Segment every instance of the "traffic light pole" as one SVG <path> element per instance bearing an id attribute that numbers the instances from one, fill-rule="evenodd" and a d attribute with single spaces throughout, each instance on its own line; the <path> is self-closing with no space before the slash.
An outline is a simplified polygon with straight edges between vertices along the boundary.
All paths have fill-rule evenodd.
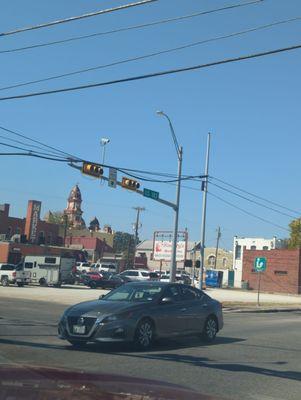
<path id="1" fill-rule="evenodd" d="M 205 240 L 206 218 L 207 195 L 208 179 L 209 163 L 210 147 L 210 143 L 211 135 L 212 134 L 208 133 L 207 142 L 207 146 L 205 166 L 205 179 L 202 183 L 203 198 L 202 213 L 201 233 L 200 254 L 200 260 L 199 283 L 199 288 L 201 289 L 203 288 L 204 266 L 204 258 Z"/>
<path id="2" fill-rule="evenodd" d="M 173 203 L 163 199 L 159 198 L 157 199 L 151 199 L 153 200 L 160 203 L 165 205 L 175 210 L 176 210 L 177 206 Z M 82 171 L 82 167 L 76 165 L 71 162 L 68 165 L 78 170 Z M 143 191 L 138 189 L 135 189 L 135 193 L 137 193 L 145 197 Z M 109 181 L 109 178 L 105 177 L 106 176 L 101 176 L 101 180 L 102 179 L 105 181 Z M 121 182 L 116 181 L 116 185 L 121 187 L 124 188 Z"/>

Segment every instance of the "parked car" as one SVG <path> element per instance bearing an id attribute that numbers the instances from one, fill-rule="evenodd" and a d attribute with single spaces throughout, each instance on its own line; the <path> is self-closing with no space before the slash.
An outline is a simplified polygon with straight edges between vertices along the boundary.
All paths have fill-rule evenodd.
<path id="1" fill-rule="evenodd" d="M 150 276 L 150 271 L 146 270 L 140 270 L 132 269 L 130 270 L 126 270 L 120 273 L 119 275 L 121 276 L 125 276 L 129 278 L 130 278 L 131 281 L 142 281 L 149 280 Z"/>
<path id="2" fill-rule="evenodd" d="M 188 275 L 184 274 L 176 274 L 175 279 L 176 282 L 179 283 L 183 283 L 189 285 L 191 285 L 192 281 L 190 277 Z M 170 280 L 170 275 L 168 274 L 166 274 L 161 276 L 160 281 L 165 282 L 169 282 Z"/>
<path id="3" fill-rule="evenodd" d="M 98 262 L 94 264 L 93 265 L 93 269 L 95 269 L 99 271 L 99 272 L 104 271 L 114 273 L 116 273 L 118 269 L 116 264 L 112 263 L 104 262 Z"/>
<path id="4" fill-rule="evenodd" d="M 158 282 L 131 282 L 123 285 L 96 300 L 77 304 L 68 308 L 61 317 L 58 326 L 58 332 L 59 338 L 69 341 L 72 345 L 79 346 L 91 342 L 134 342 L 138 348 L 145 349 L 150 347 L 154 339 L 164 337 L 168 338 L 183 335 L 197 335 L 207 342 L 212 342 L 218 332 L 223 326 L 222 304 L 211 298 L 202 291 L 187 285 Z"/>
<path id="5" fill-rule="evenodd" d="M 156 272 L 150 272 L 149 275 L 149 280 L 155 281 L 159 281 L 160 279 L 160 274 L 159 274 Z"/>
<path id="6" fill-rule="evenodd" d="M 90 287 L 94 289 L 95 288 L 110 289 L 114 289 L 130 281 L 130 279 L 125 276 L 121 276 L 117 274 L 113 274 L 109 272 L 102 272 L 99 279 L 94 279 L 93 275 L 86 275 L 86 279 L 84 281 L 85 284 Z"/>
<path id="7" fill-rule="evenodd" d="M 76 269 L 80 272 L 88 272 L 90 269 L 90 263 L 86 262 L 77 262 L 76 265 Z"/>
<path id="8" fill-rule="evenodd" d="M 9 286 L 9 284 L 15 284 L 16 282 L 16 265 L 5 263 L 1 264 L 0 265 L 0 279 L 2 286 Z"/>

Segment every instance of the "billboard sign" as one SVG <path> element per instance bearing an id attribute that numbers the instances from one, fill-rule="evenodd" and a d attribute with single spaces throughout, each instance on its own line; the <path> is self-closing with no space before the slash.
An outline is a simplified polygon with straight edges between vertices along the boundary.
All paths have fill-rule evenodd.
<path id="1" fill-rule="evenodd" d="M 154 233 L 153 255 L 153 259 L 156 260 L 170 261 L 172 252 L 172 232 L 162 231 L 158 231 Z M 186 259 L 187 241 L 187 232 L 179 232 L 177 242 L 176 261 L 183 261 Z"/>
<path id="2" fill-rule="evenodd" d="M 37 236 L 38 222 L 40 218 L 41 204 L 42 203 L 38 201 L 34 201 L 32 202 L 31 219 L 31 225 L 30 232 L 29 241 L 34 242 L 37 240 Z"/>

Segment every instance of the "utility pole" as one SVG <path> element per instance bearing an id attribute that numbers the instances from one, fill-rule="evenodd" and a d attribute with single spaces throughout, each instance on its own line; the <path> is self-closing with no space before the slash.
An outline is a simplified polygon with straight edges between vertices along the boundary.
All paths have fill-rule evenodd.
<path id="1" fill-rule="evenodd" d="M 221 232 L 220 227 L 218 227 L 217 234 L 217 238 L 216 247 L 215 256 L 214 265 L 214 269 L 216 269 L 217 263 L 218 252 L 219 246 L 219 241 L 221 236 Z"/>
<path id="2" fill-rule="evenodd" d="M 183 150 L 182 146 L 180 146 L 178 154 L 178 173 L 177 180 L 176 197 L 176 201 L 175 218 L 174 225 L 173 240 L 172 244 L 171 265 L 170 278 L 170 282 L 175 282 L 176 272 L 176 268 L 177 264 L 176 259 L 176 255 L 178 236 L 178 222 L 179 216 L 180 194 L 181 184 L 182 168 Z"/>
<path id="3" fill-rule="evenodd" d="M 140 213 L 141 211 L 145 211 L 145 209 L 146 208 L 137 206 L 132 208 L 137 211 L 136 217 L 136 221 L 134 225 L 135 239 L 135 247 L 137 246 L 139 237 L 138 234 L 139 228 L 141 227 L 140 222 Z"/>
<path id="4" fill-rule="evenodd" d="M 202 211 L 201 233 L 200 252 L 200 260 L 199 283 L 199 288 L 202 289 L 203 287 L 204 265 L 204 256 L 205 240 L 206 218 L 207 195 L 208 185 L 209 160 L 210 150 L 210 145 L 211 133 L 208 133 L 207 140 L 206 160 L 205 163 L 205 176 L 204 181 L 202 181 L 203 200 Z"/>

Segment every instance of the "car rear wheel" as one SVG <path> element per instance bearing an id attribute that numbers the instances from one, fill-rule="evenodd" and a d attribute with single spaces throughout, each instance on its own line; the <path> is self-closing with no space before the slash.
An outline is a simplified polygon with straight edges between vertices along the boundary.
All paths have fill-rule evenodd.
<path id="1" fill-rule="evenodd" d="M 206 321 L 205 324 L 202 334 L 202 338 L 205 342 L 209 343 L 214 341 L 215 338 L 218 331 L 218 324 L 216 318 L 213 316 L 209 316 Z"/>
<path id="2" fill-rule="evenodd" d="M 96 289 L 97 287 L 96 283 L 92 281 L 92 283 L 91 281 L 89 285 L 91 289 Z"/>
<path id="3" fill-rule="evenodd" d="M 47 282 L 46 282 L 45 278 L 41 278 L 39 281 L 40 286 L 47 286 Z"/>
<path id="4" fill-rule="evenodd" d="M 4 286 L 9 286 L 9 282 L 8 277 L 2 277 L 1 282 L 3 287 Z"/>
<path id="5" fill-rule="evenodd" d="M 85 346 L 87 342 L 86 341 L 72 340 L 68 340 L 68 341 L 72 346 L 76 347 L 80 347 Z"/>
<path id="6" fill-rule="evenodd" d="M 21 282 L 17 282 L 18 287 L 23 287 L 24 285 L 25 284 Z"/>
<path id="7" fill-rule="evenodd" d="M 145 320 L 140 321 L 136 329 L 134 339 L 134 344 L 137 349 L 141 350 L 145 350 L 151 347 L 152 343 L 153 343 L 155 331 L 154 329 L 154 325 L 151 320 L 147 319 L 143 319 Z"/>

